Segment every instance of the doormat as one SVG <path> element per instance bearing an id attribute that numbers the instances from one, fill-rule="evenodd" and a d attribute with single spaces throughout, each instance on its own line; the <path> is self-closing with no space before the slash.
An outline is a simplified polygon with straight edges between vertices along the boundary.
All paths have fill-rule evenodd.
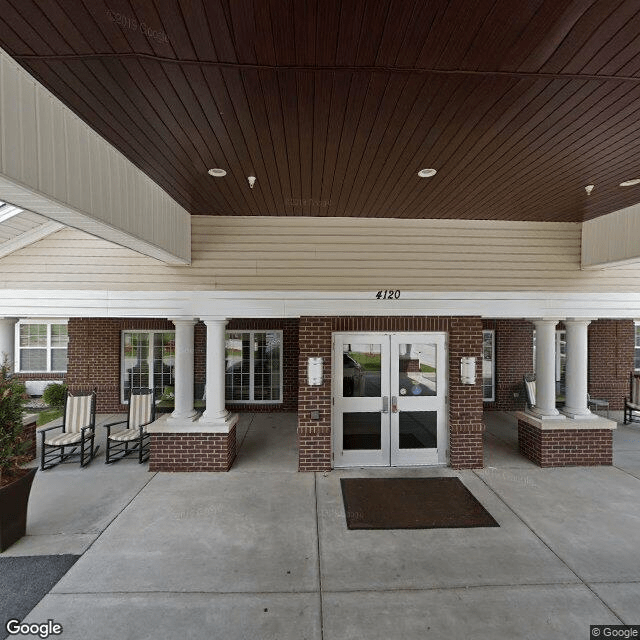
<path id="1" fill-rule="evenodd" d="M 459 479 L 455 477 L 440 477 L 436 478 L 363 478 L 341 479 L 341 485 L 348 529 L 419 529 L 444 528 L 499 527 L 498 523 L 484 508 Z"/>

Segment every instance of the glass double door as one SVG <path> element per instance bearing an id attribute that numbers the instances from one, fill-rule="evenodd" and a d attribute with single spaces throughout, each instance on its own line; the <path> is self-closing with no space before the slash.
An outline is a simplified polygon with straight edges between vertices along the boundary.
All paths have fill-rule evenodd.
<path id="1" fill-rule="evenodd" d="M 445 333 L 335 333 L 334 338 L 333 417 L 334 435 L 334 467 L 360 466 L 392 466 L 440 464 L 446 462 L 446 388 Z"/>

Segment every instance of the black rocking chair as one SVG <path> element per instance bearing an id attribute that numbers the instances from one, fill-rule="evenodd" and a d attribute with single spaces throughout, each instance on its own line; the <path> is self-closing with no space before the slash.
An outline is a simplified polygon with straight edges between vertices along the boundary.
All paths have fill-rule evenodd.
<path id="1" fill-rule="evenodd" d="M 636 422 L 640 421 L 640 374 L 634 373 L 630 373 L 630 392 L 629 397 L 625 397 L 624 406 L 624 424 L 628 424 L 630 422 Z"/>
<path id="2" fill-rule="evenodd" d="M 48 427 L 39 431 L 41 435 L 41 469 L 46 470 L 64 462 L 70 462 L 79 457 L 81 467 L 87 466 L 95 456 L 100 446 L 95 446 L 95 424 L 96 390 L 91 393 L 82 395 L 73 395 L 66 393 L 62 425 Z M 62 433 L 54 435 L 46 435 L 54 429 L 62 429 Z"/>
<path id="3" fill-rule="evenodd" d="M 150 436 L 145 427 L 155 420 L 155 401 L 154 392 L 150 389 L 136 389 L 131 392 L 129 403 L 129 410 L 127 420 L 102 425 L 107 429 L 106 464 L 110 464 L 130 455 L 137 453 L 139 463 L 145 462 L 149 456 L 149 446 Z M 112 432 L 112 428 L 118 425 L 127 425 L 124 427 Z"/>

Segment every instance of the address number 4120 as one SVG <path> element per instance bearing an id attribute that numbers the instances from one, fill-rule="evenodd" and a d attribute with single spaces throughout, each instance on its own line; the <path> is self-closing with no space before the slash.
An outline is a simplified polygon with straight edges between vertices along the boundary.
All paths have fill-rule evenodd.
<path id="1" fill-rule="evenodd" d="M 399 299 L 401 294 L 400 290 L 382 290 L 377 292 L 376 298 L 382 300 L 388 299 L 389 300 L 395 300 Z"/>

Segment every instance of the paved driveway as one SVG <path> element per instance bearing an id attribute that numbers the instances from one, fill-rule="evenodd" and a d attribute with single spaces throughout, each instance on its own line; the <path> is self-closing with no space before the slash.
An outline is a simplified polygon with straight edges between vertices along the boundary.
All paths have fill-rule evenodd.
<path id="1" fill-rule="evenodd" d="M 238 428 L 239 456 L 229 474 L 154 474 L 128 459 L 107 467 L 100 456 L 88 469 L 61 467 L 37 475 L 30 506 L 28 536 L 2 555 L 81 554 L 80 558 L 26 618 L 34 623 L 53 619 L 64 626 L 63 638 L 125 639 L 194 638 L 309 640 L 513 638 L 587 640 L 590 624 L 640 624 L 640 426 L 620 428 L 615 435 L 615 467 L 540 469 L 518 455 L 513 416 L 489 413 L 485 470 L 456 472 L 448 468 L 356 470 L 298 474 L 294 414 L 243 414 Z M 385 476 L 458 476 L 501 525 L 497 529 L 348 531 L 340 491 L 340 477 Z"/>

